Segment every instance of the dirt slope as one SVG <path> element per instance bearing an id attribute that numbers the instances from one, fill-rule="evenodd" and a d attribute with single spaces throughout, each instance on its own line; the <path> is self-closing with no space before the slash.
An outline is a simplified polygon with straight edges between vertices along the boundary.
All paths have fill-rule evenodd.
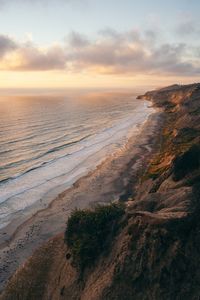
<path id="1" fill-rule="evenodd" d="M 106 300 L 153 299 L 157 300 L 190 299 L 200 299 L 200 221 L 199 217 L 200 207 L 200 84 L 194 84 L 185 86 L 174 85 L 160 90 L 149 92 L 140 97 L 152 101 L 154 105 L 163 109 L 164 123 L 157 151 L 144 171 L 140 179 L 140 184 L 136 195 L 132 200 L 127 202 L 126 215 L 122 223 L 119 233 L 114 239 L 109 253 L 100 257 L 81 277 L 77 269 L 73 267 L 70 251 L 64 243 L 62 235 L 51 240 L 36 252 L 28 261 L 11 279 L 1 299 L 18 299 L 22 300 L 29 299 L 56 299 Z"/>

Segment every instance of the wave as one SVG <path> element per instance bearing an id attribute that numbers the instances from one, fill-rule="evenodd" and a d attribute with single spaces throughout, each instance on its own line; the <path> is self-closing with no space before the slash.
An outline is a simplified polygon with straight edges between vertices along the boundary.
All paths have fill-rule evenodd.
<path id="1" fill-rule="evenodd" d="M 58 152 L 63 149 L 65 149 L 71 146 L 79 143 L 92 136 L 90 133 L 89 135 L 87 135 L 74 141 L 66 143 L 56 147 L 54 147 L 50 149 L 42 154 L 31 158 L 27 160 L 21 160 L 17 161 L 7 164 L 3 165 L 0 167 L 0 171 L 3 170 L 5 170 L 13 167 L 14 166 L 20 165 L 35 161 L 43 158 L 49 154 L 56 152 Z M 49 164 L 57 160 L 57 159 L 65 157 L 69 155 L 70 154 L 66 154 L 62 156 L 59 156 L 55 159 L 50 160 L 43 162 L 28 169 L 23 172 L 19 173 L 14 176 L 8 177 L 1 180 L 0 181 L 0 186 L 3 182 L 4 183 L 11 180 L 16 179 L 32 171 L 42 167 L 47 164 L 49 163 Z"/>
<path id="2" fill-rule="evenodd" d="M 140 102 L 133 112 L 128 114 L 128 117 L 118 118 L 121 120 L 114 123 L 114 125 L 107 128 L 96 129 L 89 133 L 74 140 L 68 141 L 60 145 L 51 148 L 39 155 L 32 157 L 28 160 L 21 160 L 25 165 L 29 162 L 34 162 L 34 164 L 22 172 L 16 173 L 8 178 L 4 179 L 0 182 L 0 211 L 4 216 L 1 222 L 11 221 L 15 214 L 26 209 L 26 210 L 40 202 L 39 200 L 43 198 L 49 191 L 58 187 L 64 185 L 63 190 L 72 184 L 79 178 L 93 169 L 107 156 L 112 154 L 121 147 L 123 147 L 130 137 L 138 132 L 138 126 L 144 122 L 153 109 L 147 108 L 147 105 L 142 102 Z M 70 151 L 64 151 L 68 147 Z M 88 122 L 87 126 L 92 126 Z M 36 163 L 36 160 L 41 160 Z"/>

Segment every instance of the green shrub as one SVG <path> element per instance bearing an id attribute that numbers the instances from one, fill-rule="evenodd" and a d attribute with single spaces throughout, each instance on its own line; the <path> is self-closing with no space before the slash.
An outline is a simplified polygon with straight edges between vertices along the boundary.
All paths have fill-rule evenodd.
<path id="1" fill-rule="evenodd" d="M 173 163 L 173 172 L 174 174 L 173 179 L 176 181 L 183 179 L 185 176 L 191 172 L 200 168 L 200 145 L 193 145 L 191 148 L 180 156 L 176 157 L 176 158 Z"/>
<path id="2" fill-rule="evenodd" d="M 75 210 L 71 215 L 67 223 L 67 228 L 65 234 L 65 241 L 70 249 L 71 251 L 74 265 L 82 271 L 87 267 L 91 266 L 99 256 L 103 252 L 108 249 L 109 246 L 113 237 L 116 233 L 119 227 L 119 222 L 125 211 L 122 205 L 111 204 L 107 206 L 99 206 L 92 210 Z"/>
<path id="3" fill-rule="evenodd" d="M 200 132 L 200 131 L 194 128 L 185 127 L 185 128 L 180 129 L 177 135 L 174 139 L 173 141 L 176 145 L 177 144 L 189 143 L 199 136 Z"/>

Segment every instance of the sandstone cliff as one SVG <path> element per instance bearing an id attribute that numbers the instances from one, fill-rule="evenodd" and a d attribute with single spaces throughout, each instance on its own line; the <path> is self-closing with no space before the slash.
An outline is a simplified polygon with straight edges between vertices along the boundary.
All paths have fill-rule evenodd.
<path id="1" fill-rule="evenodd" d="M 155 154 L 141 176 L 137 194 L 132 201 L 126 202 L 126 212 L 119 224 L 120 228 L 117 234 L 113 239 L 107 252 L 100 255 L 93 265 L 85 269 L 81 277 L 79 271 L 72 263 L 73 259 L 70 248 L 65 244 L 63 235 L 54 238 L 37 251 L 23 267 L 18 270 L 9 283 L 1 298 L 6 300 L 13 299 L 27 300 L 34 299 L 68 299 L 95 300 L 99 299 L 106 300 L 153 299 L 157 300 L 172 299 L 200 299 L 200 221 L 199 217 L 200 211 L 200 84 L 183 86 L 176 85 L 147 93 L 139 98 L 149 99 L 155 106 L 162 108 L 163 114 L 162 134 Z"/>

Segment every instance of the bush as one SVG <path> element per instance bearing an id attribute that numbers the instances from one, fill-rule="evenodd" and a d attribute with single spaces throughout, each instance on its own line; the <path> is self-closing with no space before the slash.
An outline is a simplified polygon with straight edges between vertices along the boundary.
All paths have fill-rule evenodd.
<path id="1" fill-rule="evenodd" d="M 200 133 L 199 130 L 198 130 L 194 128 L 185 127 L 185 128 L 180 129 L 178 135 L 175 137 L 173 142 L 176 144 L 190 143 L 192 141 L 199 136 Z"/>
<path id="2" fill-rule="evenodd" d="M 70 249 L 71 251 L 74 265 L 82 271 L 87 267 L 91 266 L 99 256 L 103 252 L 108 249 L 109 246 L 113 237 L 116 233 L 119 227 L 119 222 L 124 213 L 124 207 L 121 205 L 112 204 L 108 206 L 99 206 L 93 210 L 76 210 L 73 212 L 68 220 L 67 227 L 65 234 L 65 241 Z"/>
<path id="3" fill-rule="evenodd" d="M 183 179 L 186 175 L 193 171 L 198 169 L 200 166 L 200 146 L 198 145 L 193 145 L 191 148 L 180 156 L 175 159 L 173 165 L 173 172 L 174 174 L 173 179 L 176 181 Z"/>

